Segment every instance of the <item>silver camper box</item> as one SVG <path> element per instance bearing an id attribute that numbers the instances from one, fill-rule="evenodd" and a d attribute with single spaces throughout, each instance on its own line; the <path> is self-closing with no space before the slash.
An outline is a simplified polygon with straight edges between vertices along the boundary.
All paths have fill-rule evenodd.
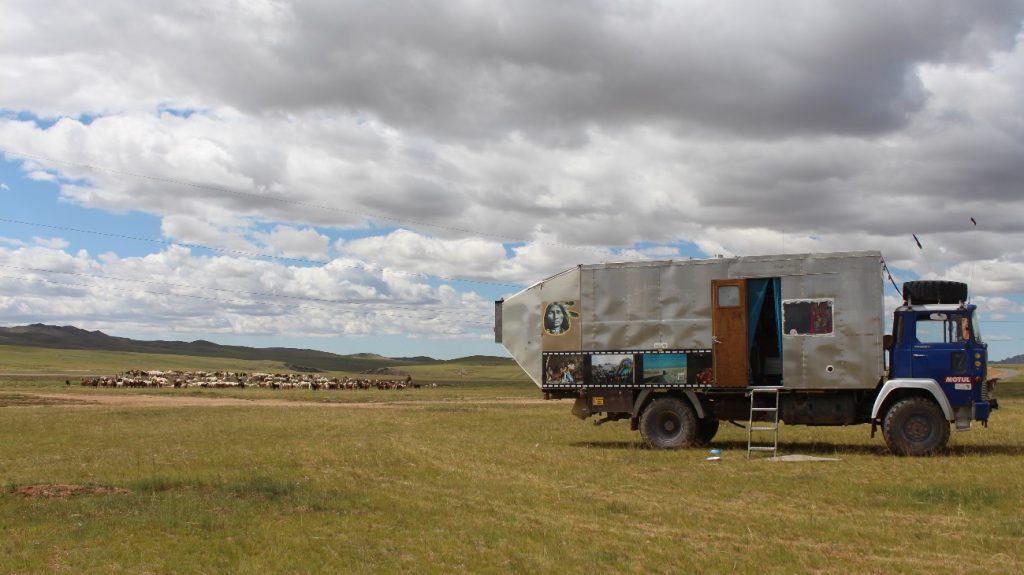
<path id="1" fill-rule="evenodd" d="M 759 256 L 692 260 L 645 261 L 581 265 L 546 279 L 498 303 L 496 307 L 496 337 L 542 390 L 591 387 L 744 387 L 768 385 L 794 389 L 862 389 L 875 387 L 883 375 L 883 313 L 882 256 L 878 251 Z"/>

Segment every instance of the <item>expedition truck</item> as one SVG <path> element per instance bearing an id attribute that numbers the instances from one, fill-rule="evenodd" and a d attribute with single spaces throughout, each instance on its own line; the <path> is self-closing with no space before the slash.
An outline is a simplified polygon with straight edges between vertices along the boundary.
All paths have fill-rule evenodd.
<path id="1" fill-rule="evenodd" d="M 882 255 L 875 251 L 578 265 L 496 303 L 495 335 L 548 399 L 575 399 L 571 412 L 581 418 L 603 415 L 599 422 L 626 420 L 652 448 L 677 448 L 709 443 L 722 421 L 755 420 L 754 411 L 774 412 L 776 447 L 778 423 L 828 426 L 871 424 L 872 437 L 879 427 L 890 450 L 897 455 L 928 455 L 946 447 L 952 423 L 958 431 L 970 429 L 973 420 L 986 424 L 997 402 L 991 395 L 996 381 L 986 378 L 987 348 L 979 332 L 975 305 L 968 303 L 966 283 L 921 281 L 904 283 L 902 305 L 893 313 L 890 336 L 884 320 Z"/>

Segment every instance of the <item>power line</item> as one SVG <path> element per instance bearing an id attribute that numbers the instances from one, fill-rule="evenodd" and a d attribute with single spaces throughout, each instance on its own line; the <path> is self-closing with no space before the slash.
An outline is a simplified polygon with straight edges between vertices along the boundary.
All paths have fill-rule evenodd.
<path id="1" fill-rule="evenodd" d="M 128 278 L 40 268 L 16 266 L 0 264 L 0 268 L 24 271 L 56 274 L 87 278 L 126 282 L 130 282 L 187 289 L 193 289 L 259 297 L 267 297 L 341 305 L 358 306 L 378 305 L 370 302 L 362 302 L 310 297 L 268 292 L 259 292 L 202 286 L 191 284 L 173 283 L 162 281 Z M 421 312 L 420 308 L 408 306 L 395 305 L 380 301 L 380 305 L 386 305 L 391 309 L 404 309 Z M 438 310 L 434 313 L 445 314 L 459 314 L 463 312 Z"/>
<path id="2" fill-rule="evenodd" d="M 280 197 L 272 194 L 263 194 L 198 183 L 180 179 L 112 169 L 96 165 L 59 159 L 42 155 L 33 155 L 0 147 L 0 153 L 25 159 L 43 162 L 50 162 L 120 176 L 125 176 L 226 194 L 252 199 L 264 200 L 282 204 L 288 204 L 332 212 L 342 213 L 372 220 L 383 220 L 484 237 L 489 237 L 505 241 L 519 243 L 535 243 L 539 245 L 605 253 L 604 249 L 588 246 L 578 246 L 557 242 L 524 239 L 503 234 L 437 224 L 429 222 L 379 214 L 375 214 Z"/>
<path id="3" fill-rule="evenodd" d="M 155 295 L 186 298 L 204 301 L 238 305 L 253 305 L 258 304 L 276 306 L 285 306 L 290 304 L 279 302 L 274 302 L 255 300 L 232 300 L 188 294 L 147 290 L 135 290 L 113 286 L 101 286 L 105 290 L 135 293 L 140 292 Z M 38 281 L 63 287 L 96 288 L 95 284 L 75 284 L 50 280 L 38 277 L 31 277 L 0 275 L 0 278 L 29 282 Z M 383 315 L 387 317 L 408 317 L 423 320 L 424 318 L 401 314 L 381 313 L 388 310 L 357 311 L 351 310 L 341 310 L 341 313 L 370 316 Z M 301 305 L 291 308 L 319 311 L 328 311 L 335 312 L 339 310 L 324 307 Z M 460 325 L 470 325 L 491 326 L 491 322 L 469 321 L 459 321 Z M 431 311 L 423 310 L 424 313 L 432 313 L 436 315 L 458 313 L 453 311 L 435 310 Z"/>
<path id="4" fill-rule="evenodd" d="M 148 238 L 62 226 L 4 218 L 0 218 L 0 222 L 39 227 L 61 231 L 90 234 L 119 239 L 124 239 L 154 243 L 164 245 L 210 250 L 216 252 L 254 258 L 264 258 L 281 261 L 287 261 L 317 265 L 322 267 L 325 262 L 315 260 L 241 251 L 232 249 L 214 247 L 201 244 L 175 242 L 152 238 Z M 525 283 L 509 283 L 484 280 L 470 279 L 415 272 L 409 272 L 397 270 L 387 270 L 391 273 L 410 276 L 439 279 L 447 281 L 452 281 L 510 287 L 522 287 Z M 360 262 L 360 264 L 334 264 L 340 267 L 361 268 L 377 271 L 384 271 L 383 266 L 375 266 L 366 262 Z"/>

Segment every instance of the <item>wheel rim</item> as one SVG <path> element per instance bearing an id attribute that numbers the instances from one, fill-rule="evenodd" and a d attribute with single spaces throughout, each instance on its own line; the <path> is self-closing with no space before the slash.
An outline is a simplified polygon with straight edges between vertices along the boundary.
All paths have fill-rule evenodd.
<path id="1" fill-rule="evenodd" d="M 928 439 L 932 432 L 932 425 L 928 418 L 922 415 L 915 415 L 908 418 L 905 422 L 902 428 L 903 434 L 908 440 L 915 443 L 919 443 Z"/>
<path id="2" fill-rule="evenodd" d="M 665 413 L 660 416 L 658 420 L 658 427 L 661 432 L 667 436 L 671 436 L 677 434 L 681 428 L 681 421 L 674 413 Z"/>

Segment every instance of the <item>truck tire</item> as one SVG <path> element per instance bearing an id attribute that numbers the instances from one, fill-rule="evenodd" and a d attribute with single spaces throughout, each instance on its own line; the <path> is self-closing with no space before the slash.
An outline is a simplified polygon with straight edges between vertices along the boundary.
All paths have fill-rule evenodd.
<path id="1" fill-rule="evenodd" d="M 968 287 L 966 283 L 951 281 L 944 281 L 924 280 L 922 281 L 908 281 L 903 284 L 903 297 L 905 301 L 909 301 L 913 304 L 955 304 L 967 301 Z"/>
<path id="2" fill-rule="evenodd" d="M 901 456 L 920 456 L 931 455 L 946 447 L 950 434 L 950 426 L 941 409 L 934 401 L 921 397 L 910 397 L 896 402 L 888 411 L 883 422 L 883 436 L 890 450 L 895 454 Z"/>
<path id="3" fill-rule="evenodd" d="M 697 433 L 694 445 L 700 446 L 707 445 L 714 437 L 719 429 L 720 425 L 719 420 L 713 417 L 708 417 L 699 421 Z"/>
<path id="4" fill-rule="evenodd" d="M 675 397 L 664 397 L 652 401 L 646 408 L 641 416 L 639 424 L 641 436 L 648 447 L 659 449 L 677 449 L 691 446 L 695 444 L 698 431 L 698 420 L 693 408 L 689 403 Z"/>

